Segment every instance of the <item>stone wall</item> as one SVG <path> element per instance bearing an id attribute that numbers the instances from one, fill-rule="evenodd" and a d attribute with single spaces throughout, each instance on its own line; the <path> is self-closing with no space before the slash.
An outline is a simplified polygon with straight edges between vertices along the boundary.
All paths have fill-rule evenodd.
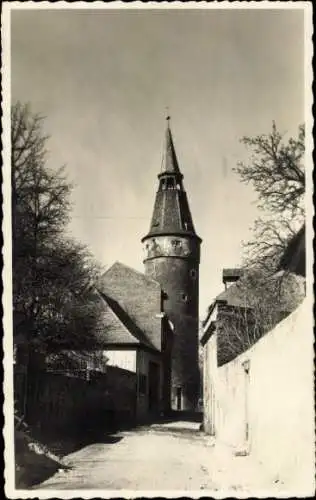
<path id="1" fill-rule="evenodd" d="M 145 261 L 146 274 L 159 282 L 163 290 L 163 308 L 173 325 L 172 365 L 171 372 L 171 401 L 172 409 L 177 409 L 177 390 L 181 387 L 182 410 L 192 410 L 196 407 L 199 390 L 198 347 L 198 332 L 199 274 L 198 261 L 193 258 L 180 258 L 168 257 L 158 257 Z"/>

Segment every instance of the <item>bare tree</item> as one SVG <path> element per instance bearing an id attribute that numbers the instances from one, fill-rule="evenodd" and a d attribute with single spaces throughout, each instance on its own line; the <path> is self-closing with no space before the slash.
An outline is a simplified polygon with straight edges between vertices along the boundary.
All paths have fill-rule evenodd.
<path id="1" fill-rule="evenodd" d="M 282 143 L 282 136 L 277 130 L 274 122 L 271 134 L 257 136 L 253 138 L 245 137 L 241 140 L 246 146 L 252 149 L 253 153 L 249 164 L 239 163 L 235 170 L 240 175 L 242 182 L 252 183 L 259 197 L 259 207 L 274 213 L 279 213 L 290 212 L 293 217 L 299 212 L 304 212 L 302 204 L 302 197 L 305 191 L 305 175 L 303 162 L 305 149 L 305 129 L 303 125 L 300 125 L 297 139 L 290 138 L 287 144 Z"/>
<path id="2" fill-rule="evenodd" d="M 268 272 L 264 273 L 260 265 L 256 269 L 246 270 L 241 279 L 234 285 L 234 305 L 226 304 L 219 304 L 217 327 L 218 331 L 218 364 L 226 363 L 255 344 L 263 335 L 275 327 L 277 323 L 293 311 L 300 302 L 305 294 L 304 279 L 287 272 L 282 272 L 272 275 Z"/>
<path id="3" fill-rule="evenodd" d="M 304 157 L 305 147 L 305 126 L 300 124 L 297 138 L 290 138 L 287 142 L 283 142 L 283 137 L 277 130 L 274 122 L 270 134 L 253 137 L 244 137 L 241 142 L 252 152 L 248 163 L 240 162 L 234 170 L 239 176 L 242 182 L 253 185 L 254 189 L 258 196 L 258 206 L 264 215 L 255 222 L 253 240 L 245 244 L 248 263 L 260 263 L 271 269 L 276 265 L 290 238 L 304 222 L 304 204 L 305 182 Z"/>

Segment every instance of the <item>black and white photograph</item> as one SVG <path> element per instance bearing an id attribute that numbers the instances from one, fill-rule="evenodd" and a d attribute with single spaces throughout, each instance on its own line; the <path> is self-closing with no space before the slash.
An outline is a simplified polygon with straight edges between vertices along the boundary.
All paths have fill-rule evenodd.
<path id="1" fill-rule="evenodd" d="M 273 2 L 32 2 L 4 2 L 1 28 L 2 56 L 3 271 L 4 429 L 5 491 L 7 498 L 186 498 L 312 497 L 315 493 L 315 447 L 313 293 L 313 227 L 312 2 Z"/>

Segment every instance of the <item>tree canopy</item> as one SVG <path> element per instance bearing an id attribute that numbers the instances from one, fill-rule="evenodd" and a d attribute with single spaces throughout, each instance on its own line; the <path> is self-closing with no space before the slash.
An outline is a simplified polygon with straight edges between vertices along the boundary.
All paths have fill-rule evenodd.
<path id="1" fill-rule="evenodd" d="M 303 223 L 305 215 L 304 205 L 305 181 L 304 155 L 305 151 L 305 125 L 299 125 L 297 137 L 286 140 L 273 123 L 271 133 L 259 135 L 254 137 L 243 137 L 242 142 L 250 152 L 249 162 L 239 162 L 235 170 L 241 181 L 247 184 L 251 184 L 258 196 L 258 207 L 263 215 L 254 222 L 254 238 L 245 244 L 248 263 L 260 265 L 275 270 L 281 255 L 290 239 Z"/>
<path id="2" fill-rule="evenodd" d="M 64 167 L 54 169 L 48 167 L 46 146 L 48 138 L 43 132 L 43 117 L 32 113 L 29 107 L 18 102 L 12 106 L 11 118 L 12 132 L 12 213 L 14 334 L 27 336 L 28 341 L 36 345 L 59 345 L 71 341 L 73 347 L 89 343 L 95 323 L 98 319 L 99 311 L 95 301 L 91 303 L 87 298 L 86 292 L 91 282 L 97 278 L 101 268 L 95 261 L 85 246 L 65 236 L 65 228 L 70 217 L 72 184 L 68 181 Z"/>

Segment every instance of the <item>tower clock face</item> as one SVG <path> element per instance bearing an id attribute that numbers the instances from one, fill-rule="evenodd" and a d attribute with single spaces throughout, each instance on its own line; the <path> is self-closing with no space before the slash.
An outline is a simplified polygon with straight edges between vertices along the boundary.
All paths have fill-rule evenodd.
<path id="1" fill-rule="evenodd" d="M 189 246 L 187 240 L 182 239 L 178 238 L 172 238 L 174 239 L 169 239 L 166 243 L 168 255 L 177 256 L 187 256 L 191 253 L 190 252 Z"/>
<path id="2" fill-rule="evenodd" d="M 185 257 L 190 256 L 193 252 L 193 248 L 190 248 L 190 243 L 187 239 L 178 237 L 169 236 L 159 237 L 153 238 L 145 242 L 144 250 L 145 258 L 152 258 L 162 256 L 174 256 Z"/>

